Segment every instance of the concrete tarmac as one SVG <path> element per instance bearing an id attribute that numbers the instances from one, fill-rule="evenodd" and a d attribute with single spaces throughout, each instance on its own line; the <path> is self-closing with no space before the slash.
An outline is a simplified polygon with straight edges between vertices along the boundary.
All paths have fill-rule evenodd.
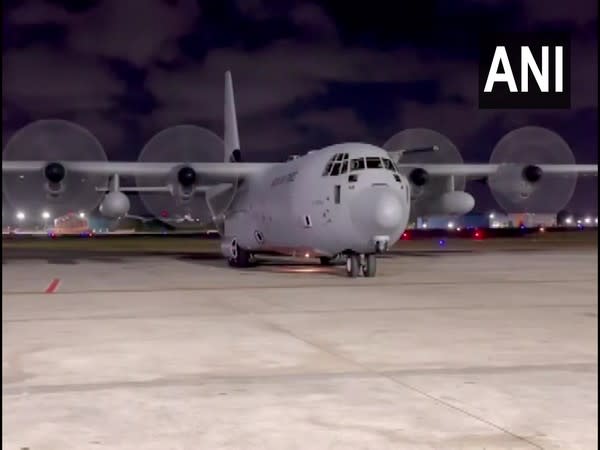
<path id="1" fill-rule="evenodd" d="M 223 260 L 198 256 L 121 256 L 3 259 L 3 370 L 3 449 L 55 450 L 84 449 L 324 449 L 598 449 L 597 250 L 593 248 L 542 252 L 408 252 L 378 259 L 378 278 L 347 279 L 342 268 L 281 261 L 243 270 L 230 269 Z"/>

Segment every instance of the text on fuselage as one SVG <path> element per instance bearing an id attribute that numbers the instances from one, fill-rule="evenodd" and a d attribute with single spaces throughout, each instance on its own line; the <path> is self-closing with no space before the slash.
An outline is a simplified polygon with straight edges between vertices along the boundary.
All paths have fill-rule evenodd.
<path id="1" fill-rule="evenodd" d="M 271 186 L 272 187 L 273 187 L 286 183 L 290 183 L 294 181 L 298 171 L 295 171 L 288 174 L 277 177 L 272 181 Z"/>

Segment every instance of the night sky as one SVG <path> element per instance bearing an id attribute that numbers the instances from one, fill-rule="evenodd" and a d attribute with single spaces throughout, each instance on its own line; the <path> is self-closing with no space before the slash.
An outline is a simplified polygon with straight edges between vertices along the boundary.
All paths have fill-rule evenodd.
<path id="1" fill-rule="evenodd" d="M 560 134 L 570 145 L 579 163 L 597 163 L 598 144 L 597 0 L 520 0 L 351 2 L 347 1 L 311 2 L 249 0 L 201 2 L 189 0 L 102 0 L 94 1 L 3 1 L 3 145 L 18 128 L 40 118 L 66 118 L 86 127 L 99 138 L 111 160 L 135 160 L 145 143 L 157 132 L 174 124 L 195 123 L 222 135 L 223 93 L 223 71 L 233 70 L 242 151 L 247 161 L 284 160 L 290 153 L 301 153 L 341 141 L 360 141 L 381 145 L 396 132 L 413 127 L 433 128 L 449 137 L 459 148 L 466 162 L 487 162 L 495 144 L 506 132 L 524 125 L 546 126 Z M 570 110 L 480 110 L 477 103 L 478 39 L 482 31 L 568 31 L 572 39 L 572 106 Z M 597 180 L 580 181 L 570 208 L 584 212 L 597 212 Z M 479 210 L 495 205 L 485 187 L 473 185 L 468 188 L 476 194 Z"/>

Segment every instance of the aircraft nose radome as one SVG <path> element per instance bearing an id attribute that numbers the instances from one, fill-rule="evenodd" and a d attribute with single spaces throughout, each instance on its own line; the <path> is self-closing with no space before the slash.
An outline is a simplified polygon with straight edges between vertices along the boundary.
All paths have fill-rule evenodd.
<path id="1" fill-rule="evenodd" d="M 365 232 L 377 234 L 386 234 L 394 230 L 402 224 L 404 211 L 400 200 L 394 192 L 384 187 L 371 187 L 360 193 L 354 200 L 351 213 L 353 222 Z"/>
<path id="2" fill-rule="evenodd" d="M 400 224 L 402 217 L 402 210 L 399 199 L 390 192 L 384 192 L 380 194 L 375 202 L 374 209 L 374 219 L 377 226 L 386 229 L 392 229 L 396 227 Z"/>

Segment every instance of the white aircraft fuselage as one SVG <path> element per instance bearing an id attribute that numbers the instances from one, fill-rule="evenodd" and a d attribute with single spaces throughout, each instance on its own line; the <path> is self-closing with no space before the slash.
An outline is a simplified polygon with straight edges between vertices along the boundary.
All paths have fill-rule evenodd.
<path id="1" fill-rule="evenodd" d="M 239 187 L 234 200 L 225 218 L 222 246 L 223 253 L 230 258 L 235 244 L 253 253 L 271 252 L 331 257 L 346 252 L 370 254 L 385 250 L 399 239 L 406 228 L 410 213 L 410 184 L 404 176 L 397 172 L 386 151 L 373 145 L 360 143 L 344 143 L 334 145 L 268 168 L 247 178 Z M 332 161 L 337 156 L 340 161 Z"/>

